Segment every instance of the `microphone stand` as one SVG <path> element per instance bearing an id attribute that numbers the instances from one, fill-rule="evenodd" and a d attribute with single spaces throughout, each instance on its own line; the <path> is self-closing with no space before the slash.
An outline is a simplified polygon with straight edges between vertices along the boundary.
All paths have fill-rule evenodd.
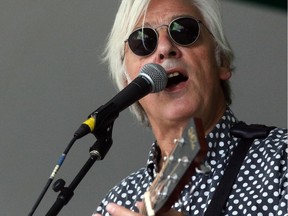
<path id="1" fill-rule="evenodd" d="M 53 190 L 56 192 L 60 192 L 56 200 L 46 215 L 47 216 L 54 216 L 58 214 L 61 210 L 70 200 L 74 196 L 74 191 L 81 181 L 83 179 L 95 162 L 97 160 L 103 160 L 113 143 L 112 136 L 112 132 L 114 120 L 110 125 L 104 128 L 93 133 L 97 139 L 97 140 L 90 149 L 90 157 L 78 173 L 74 179 L 68 187 L 65 187 L 65 181 L 62 179 L 58 179 L 53 185 Z"/>

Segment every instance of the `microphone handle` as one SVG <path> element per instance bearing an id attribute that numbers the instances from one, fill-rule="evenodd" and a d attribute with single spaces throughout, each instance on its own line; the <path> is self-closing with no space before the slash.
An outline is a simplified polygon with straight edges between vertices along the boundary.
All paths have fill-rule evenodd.
<path id="1" fill-rule="evenodd" d="M 111 124 L 119 115 L 119 113 L 131 105 L 151 92 L 152 88 L 151 87 L 151 83 L 145 78 L 141 76 L 138 77 L 134 79 L 134 80 L 115 96 L 109 101 L 105 104 L 101 106 L 96 110 L 89 115 L 89 117 L 94 117 L 96 120 L 95 130 L 105 127 Z"/>

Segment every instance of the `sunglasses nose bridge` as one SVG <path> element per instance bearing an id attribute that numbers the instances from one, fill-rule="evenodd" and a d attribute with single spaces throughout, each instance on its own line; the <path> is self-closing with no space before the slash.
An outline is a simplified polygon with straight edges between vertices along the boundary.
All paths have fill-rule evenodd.
<path id="1" fill-rule="evenodd" d="M 165 28 L 169 28 L 169 25 L 165 24 L 161 25 L 155 28 L 155 32 L 156 30 L 157 32 L 161 29 L 167 27 Z"/>
<path id="2" fill-rule="evenodd" d="M 159 30 L 164 29 L 162 28 L 167 28 L 167 33 L 169 36 L 171 40 L 172 38 L 172 41 L 174 41 L 170 34 L 169 30 L 170 26 L 166 24 L 163 24 L 159 26 L 154 29 L 157 35 L 157 40 L 159 40 Z"/>

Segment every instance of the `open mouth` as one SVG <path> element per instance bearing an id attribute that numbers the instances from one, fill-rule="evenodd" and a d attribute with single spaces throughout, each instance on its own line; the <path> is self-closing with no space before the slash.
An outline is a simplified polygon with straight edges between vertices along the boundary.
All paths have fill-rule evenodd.
<path id="1" fill-rule="evenodd" d="M 166 87 L 166 88 L 170 88 L 175 86 L 182 82 L 184 82 L 188 80 L 188 77 L 178 72 L 173 72 L 175 73 L 168 74 L 168 81 Z"/>

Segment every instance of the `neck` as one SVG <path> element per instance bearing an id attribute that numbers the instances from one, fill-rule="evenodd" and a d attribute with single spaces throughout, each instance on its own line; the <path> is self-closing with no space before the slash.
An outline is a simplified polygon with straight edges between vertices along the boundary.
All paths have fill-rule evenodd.
<path id="1" fill-rule="evenodd" d="M 175 145 L 174 141 L 175 139 L 179 139 L 182 135 L 182 131 L 183 131 L 187 123 L 186 122 L 180 123 L 182 122 L 174 122 L 176 123 L 171 123 L 167 125 L 163 125 L 160 127 L 153 127 L 153 125 L 152 124 L 152 129 L 158 144 L 161 150 L 161 154 L 162 158 L 170 154 L 173 149 L 174 149 Z"/>
<path id="2" fill-rule="evenodd" d="M 174 149 L 175 145 L 174 140 L 182 137 L 182 133 L 187 125 L 188 121 L 187 119 L 183 121 L 168 122 L 170 123 L 162 124 L 151 124 L 154 135 L 161 150 L 161 154 L 162 158 L 170 154 L 173 149 Z M 225 105 L 215 112 L 213 116 L 209 116 L 205 118 L 201 119 L 202 121 L 205 136 L 212 130 L 223 115 L 226 109 L 226 105 Z"/>

